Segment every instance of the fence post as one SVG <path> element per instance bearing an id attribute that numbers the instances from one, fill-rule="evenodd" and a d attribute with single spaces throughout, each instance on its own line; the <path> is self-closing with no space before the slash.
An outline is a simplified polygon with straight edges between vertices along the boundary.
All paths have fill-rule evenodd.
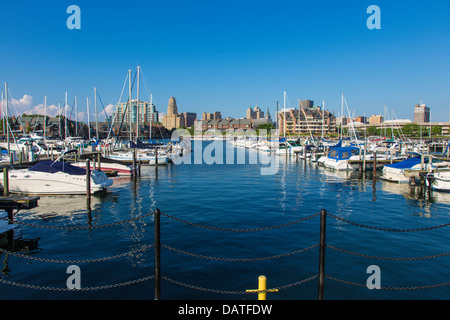
<path id="1" fill-rule="evenodd" d="M 160 294 L 161 290 L 160 286 L 161 282 L 160 261 L 160 210 L 156 209 L 154 213 L 155 236 L 155 244 L 154 242 L 155 250 L 155 300 L 160 300 Z"/>
<path id="2" fill-rule="evenodd" d="M 90 202 L 91 192 L 91 185 L 90 180 L 91 176 L 90 169 L 90 161 L 88 158 L 86 161 L 86 192 L 87 198 Z"/>
<path id="3" fill-rule="evenodd" d="M 325 263 L 326 229 L 326 210 L 322 209 L 320 213 L 320 240 L 319 263 L 319 280 L 318 299 L 323 301 L 324 289 L 325 267 Z"/>

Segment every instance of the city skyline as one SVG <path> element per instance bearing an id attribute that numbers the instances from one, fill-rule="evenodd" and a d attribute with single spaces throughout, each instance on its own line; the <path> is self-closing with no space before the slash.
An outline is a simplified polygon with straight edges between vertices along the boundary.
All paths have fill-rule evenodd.
<path id="1" fill-rule="evenodd" d="M 414 119 L 414 105 L 422 101 L 431 109 L 431 121 L 448 121 L 450 108 L 449 81 L 450 67 L 448 63 L 450 24 L 446 14 L 450 8 L 448 1 L 437 1 L 425 5 L 419 1 L 377 2 L 361 1 L 356 4 L 326 3 L 233 1 L 221 4 L 202 1 L 189 2 L 175 1 L 170 4 L 131 1 L 126 5 L 97 2 L 77 1 L 81 14 L 81 30 L 69 30 L 65 24 L 70 15 L 65 11 L 73 3 L 63 2 L 57 4 L 5 2 L 0 26 L 3 30 L 0 43 L 1 58 L 0 79 L 8 83 L 15 109 L 12 113 L 43 112 L 44 95 L 48 97 L 47 111 L 55 113 L 59 102 L 63 107 L 65 91 L 69 94 L 68 105 L 72 106 L 74 97 L 78 96 L 79 121 L 86 121 L 86 97 L 90 99 L 92 120 L 94 86 L 98 90 L 102 103 L 98 103 L 99 118 L 104 119 L 104 109 L 110 116 L 117 102 L 125 102 L 128 97 L 127 87 L 119 100 L 128 70 L 140 66 L 142 71 L 141 100 L 150 101 L 150 93 L 159 112 L 164 112 L 169 98 L 174 95 L 181 111 L 196 112 L 199 119 L 203 112 L 220 111 L 225 117 L 244 118 L 247 107 L 258 105 L 264 112 L 268 107 L 274 115 L 277 101 L 281 110 L 283 106 L 283 91 L 287 93 L 287 107 L 297 107 L 297 100 L 312 100 L 337 116 L 341 108 L 341 94 L 345 95 L 349 110 L 356 115 L 369 117 L 373 114 L 383 114 L 385 105 L 400 118 Z M 379 5 L 381 12 L 381 30 L 370 30 L 365 24 L 370 15 L 366 11 L 371 4 Z"/>

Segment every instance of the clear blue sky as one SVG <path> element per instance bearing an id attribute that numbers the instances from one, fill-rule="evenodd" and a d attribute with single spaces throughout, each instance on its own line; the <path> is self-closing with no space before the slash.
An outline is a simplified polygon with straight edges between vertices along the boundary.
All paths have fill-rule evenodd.
<path id="1" fill-rule="evenodd" d="M 283 105 L 283 91 L 286 90 L 290 107 L 297 106 L 298 99 L 310 99 L 336 113 L 340 110 L 342 91 L 350 109 L 358 115 L 384 114 L 384 104 L 400 118 L 413 118 L 413 106 L 422 99 L 431 109 L 432 121 L 449 121 L 450 106 L 450 0 L 422 1 L 260 1 L 189 1 L 88 1 L 74 0 L 70 1 L 6 1 L 2 3 L 0 22 L 0 80 L 7 81 L 13 98 L 23 102 L 17 102 L 18 111 L 30 110 L 43 103 L 44 96 L 48 95 L 48 104 L 64 103 L 64 95 L 67 90 L 70 104 L 77 95 L 80 110 L 86 107 L 86 97 L 93 98 L 93 86 L 97 87 L 104 105 L 117 104 L 128 69 L 140 65 L 158 110 L 165 113 L 170 96 L 177 98 L 179 112 L 196 112 L 200 118 L 202 112 L 221 111 L 223 116 L 244 117 L 247 108 L 257 103 L 264 112 L 268 106 L 273 116 L 277 100 Z M 68 30 L 66 8 L 73 3 L 81 8 L 81 30 Z M 381 30 L 368 30 L 366 8 L 373 3 L 381 8 Z M 147 92 L 141 84 L 141 99 L 147 99 Z M 126 91 L 122 101 L 128 97 Z"/>

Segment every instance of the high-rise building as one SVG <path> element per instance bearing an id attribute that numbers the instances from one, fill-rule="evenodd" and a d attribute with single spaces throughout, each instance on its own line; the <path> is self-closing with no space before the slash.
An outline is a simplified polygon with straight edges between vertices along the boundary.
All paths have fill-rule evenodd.
<path id="1" fill-rule="evenodd" d="M 182 127 L 186 127 L 187 128 L 193 126 L 197 117 L 196 113 L 187 112 L 183 113 L 178 113 L 178 109 L 176 101 L 173 95 L 169 100 L 167 111 L 167 114 L 163 117 L 161 121 L 163 126 L 168 130 L 175 129 Z"/>
<path id="2" fill-rule="evenodd" d="M 145 101 L 139 101 L 139 106 L 138 111 L 136 107 L 137 105 L 137 99 L 132 99 L 130 104 L 127 102 L 123 102 L 117 105 L 116 106 L 116 110 L 114 115 L 115 123 L 121 123 L 122 121 L 127 124 L 130 123 L 130 116 L 132 123 L 136 123 L 137 115 L 139 116 L 139 123 L 151 123 L 158 122 L 159 116 L 158 118 L 159 113 L 156 109 L 155 105 Z"/>
<path id="3" fill-rule="evenodd" d="M 421 123 L 430 122 L 430 109 L 424 104 L 417 104 L 414 109 L 414 123 Z"/>

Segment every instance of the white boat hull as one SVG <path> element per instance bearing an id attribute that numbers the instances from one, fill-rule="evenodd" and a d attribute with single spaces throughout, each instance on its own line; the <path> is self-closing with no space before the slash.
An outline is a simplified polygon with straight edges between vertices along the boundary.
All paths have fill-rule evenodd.
<path id="1" fill-rule="evenodd" d="M 86 176 L 82 175 L 71 175 L 66 173 L 60 172 L 53 173 L 39 172 L 27 170 L 10 170 L 8 176 L 9 192 L 11 193 L 41 195 L 67 195 L 86 194 L 87 192 Z M 97 170 L 91 171 L 91 179 L 90 188 L 92 194 L 106 190 L 106 188 L 112 185 L 113 183 L 112 179 L 107 179 L 105 173 Z M 3 188 L 3 172 L 0 175 L 0 183 Z"/>

